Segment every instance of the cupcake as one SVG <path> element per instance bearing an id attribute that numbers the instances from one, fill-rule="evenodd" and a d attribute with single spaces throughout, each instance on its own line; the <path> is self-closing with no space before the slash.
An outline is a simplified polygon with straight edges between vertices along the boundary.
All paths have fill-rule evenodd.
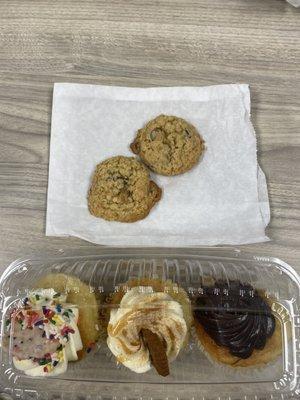
<path id="1" fill-rule="evenodd" d="M 164 282 L 153 279 L 132 280 L 121 286 L 117 292 L 111 295 L 109 303 L 111 307 L 107 330 L 108 334 L 107 343 L 109 348 L 119 362 L 136 373 L 145 373 L 153 366 L 160 375 L 165 376 L 169 375 L 169 363 L 176 359 L 182 348 L 187 344 L 192 318 L 190 302 L 185 291 L 170 281 Z"/>
<path id="2" fill-rule="evenodd" d="M 277 358 L 281 353 L 282 348 L 280 323 L 272 313 L 269 301 L 249 284 L 244 284 L 238 281 L 217 281 L 211 286 L 203 287 L 202 294 L 198 295 L 194 301 L 194 323 L 196 338 L 201 349 L 214 361 L 234 367 L 244 367 L 264 365 Z"/>
<path id="3" fill-rule="evenodd" d="M 38 289 L 32 291 L 23 299 L 21 304 L 12 310 L 6 322 L 7 330 L 10 341 L 10 347 L 14 365 L 16 369 L 23 371 L 26 375 L 35 376 L 57 375 L 63 373 L 67 370 L 68 362 L 78 360 L 78 352 L 82 350 L 83 346 L 78 326 L 78 318 L 79 314 L 77 305 L 66 303 L 66 295 L 59 293 L 52 289 Z"/>
<path id="4" fill-rule="evenodd" d="M 79 358 L 83 357 L 85 353 L 89 353 L 96 343 L 104 334 L 104 330 L 102 330 L 99 321 L 99 303 L 101 299 L 91 290 L 90 286 L 81 281 L 80 279 L 74 276 L 58 273 L 60 274 L 54 274 L 46 275 L 37 282 L 37 287 L 52 288 L 58 292 L 62 293 L 66 293 L 68 302 L 77 305 L 79 312 L 79 316 L 78 327 L 80 332 L 83 345 L 83 349 L 79 354 Z"/>
<path id="5" fill-rule="evenodd" d="M 27 375 L 34 376 L 54 376 L 66 372 L 69 361 L 75 361 L 82 357 L 85 352 L 89 350 L 99 335 L 97 328 L 98 319 L 97 312 L 97 302 L 94 294 L 89 292 L 89 287 L 76 278 L 62 274 L 54 274 L 43 277 L 37 284 L 38 288 L 32 290 L 10 311 L 6 320 L 6 331 L 10 350 L 15 368 L 22 371 Z"/>

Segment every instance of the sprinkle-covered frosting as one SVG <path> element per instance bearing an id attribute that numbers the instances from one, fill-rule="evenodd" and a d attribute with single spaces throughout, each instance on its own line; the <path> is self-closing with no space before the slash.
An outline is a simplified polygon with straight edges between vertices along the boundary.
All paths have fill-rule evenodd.
<path id="1" fill-rule="evenodd" d="M 35 376 L 56 375 L 65 372 L 69 361 L 74 361 L 78 359 L 77 352 L 82 349 L 82 344 L 80 334 L 77 326 L 78 318 L 78 311 L 77 306 L 66 303 L 66 295 L 56 292 L 52 289 L 39 289 L 30 293 L 28 297 L 24 298 L 21 305 L 13 310 L 6 322 L 6 327 L 10 341 L 10 346 L 13 357 L 13 361 L 16 368 L 23 371 L 28 375 Z"/>
<path id="2" fill-rule="evenodd" d="M 275 319 L 268 304 L 251 285 L 241 283 L 237 281 L 223 282 L 225 281 L 217 281 L 212 287 L 203 287 L 203 293 L 197 298 L 194 313 L 195 318 L 202 326 L 206 332 L 218 345 L 227 347 L 232 355 L 244 359 L 249 358 L 255 349 L 259 350 L 264 349 L 267 339 L 273 335 L 275 328 Z"/>

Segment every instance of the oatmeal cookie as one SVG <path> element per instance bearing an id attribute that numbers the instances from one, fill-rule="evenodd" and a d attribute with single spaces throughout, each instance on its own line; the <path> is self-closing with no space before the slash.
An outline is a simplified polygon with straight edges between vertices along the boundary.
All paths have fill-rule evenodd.
<path id="1" fill-rule="evenodd" d="M 194 126 L 183 119 L 174 116 L 160 115 L 147 123 L 145 127 L 139 130 L 134 141 L 130 146 L 132 151 L 140 156 L 142 161 L 151 169 L 158 174 L 167 175 L 177 175 L 185 172 L 191 169 L 199 160 L 204 150 L 204 142 Z"/>
<path id="2" fill-rule="evenodd" d="M 88 207 L 91 214 L 111 221 L 132 222 L 145 218 L 149 213 L 151 209 L 161 198 L 161 190 L 154 182 L 150 180 L 149 173 L 145 166 L 133 157 L 116 156 L 106 160 L 97 165 L 88 195 Z"/>

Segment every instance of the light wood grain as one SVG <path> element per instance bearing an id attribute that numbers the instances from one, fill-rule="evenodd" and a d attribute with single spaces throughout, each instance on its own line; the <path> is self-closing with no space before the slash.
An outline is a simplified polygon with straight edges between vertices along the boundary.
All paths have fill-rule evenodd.
<path id="1" fill-rule="evenodd" d="M 88 1 L 31 1 L 1 0 L 0 5 L 0 257 L 0 265 L 2 269 L 11 261 L 28 253 L 64 249 L 95 248 L 95 246 L 75 238 L 49 238 L 44 236 L 52 90 L 54 82 L 73 82 L 140 86 L 203 85 L 242 82 L 250 83 L 252 96 L 252 117 L 258 138 L 259 160 L 267 176 L 272 213 L 272 219 L 268 232 L 272 242 L 242 247 L 250 252 L 280 257 L 293 265 L 300 271 L 300 170 L 300 137 L 299 130 L 300 108 L 299 64 L 300 58 L 300 13 L 283 0 L 188 0 L 140 1 L 136 0 Z"/>

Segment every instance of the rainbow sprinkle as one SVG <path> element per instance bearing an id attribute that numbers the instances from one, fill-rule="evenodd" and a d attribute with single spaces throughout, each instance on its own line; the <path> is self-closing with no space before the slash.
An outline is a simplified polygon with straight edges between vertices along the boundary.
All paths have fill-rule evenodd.
<path id="1" fill-rule="evenodd" d="M 44 373 L 49 373 L 62 362 L 64 362 L 65 354 L 64 349 L 69 339 L 71 334 L 75 334 L 75 330 L 70 324 L 71 319 L 76 316 L 71 308 L 64 308 L 64 296 L 60 300 L 61 293 L 52 292 L 50 298 L 45 296 L 42 291 L 37 292 L 33 292 L 19 302 L 21 306 L 10 311 L 9 318 L 5 319 L 5 326 L 8 330 L 12 323 L 18 324 L 17 327 L 18 331 L 26 329 L 31 330 L 38 328 L 43 339 L 35 345 L 47 349 L 47 340 L 52 341 L 52 347 L 57 340 L 57 349 L 52 353 L 47 353 L 42 357 L 36 358 L 28 355 L 28 359 L 37 365 L 41 366 Z M 20 340 L 18 344 L 14 344 L 14 356 L 18 357 L 18 353 L 22 348 L 22 344 L 32 340 L 35 336 L 33 331 L 26 340 Z M 95 344 L 90 342 L 87 352 L 91 351 Z M 13 340 L 18 340 L 15 336 Z"/>

